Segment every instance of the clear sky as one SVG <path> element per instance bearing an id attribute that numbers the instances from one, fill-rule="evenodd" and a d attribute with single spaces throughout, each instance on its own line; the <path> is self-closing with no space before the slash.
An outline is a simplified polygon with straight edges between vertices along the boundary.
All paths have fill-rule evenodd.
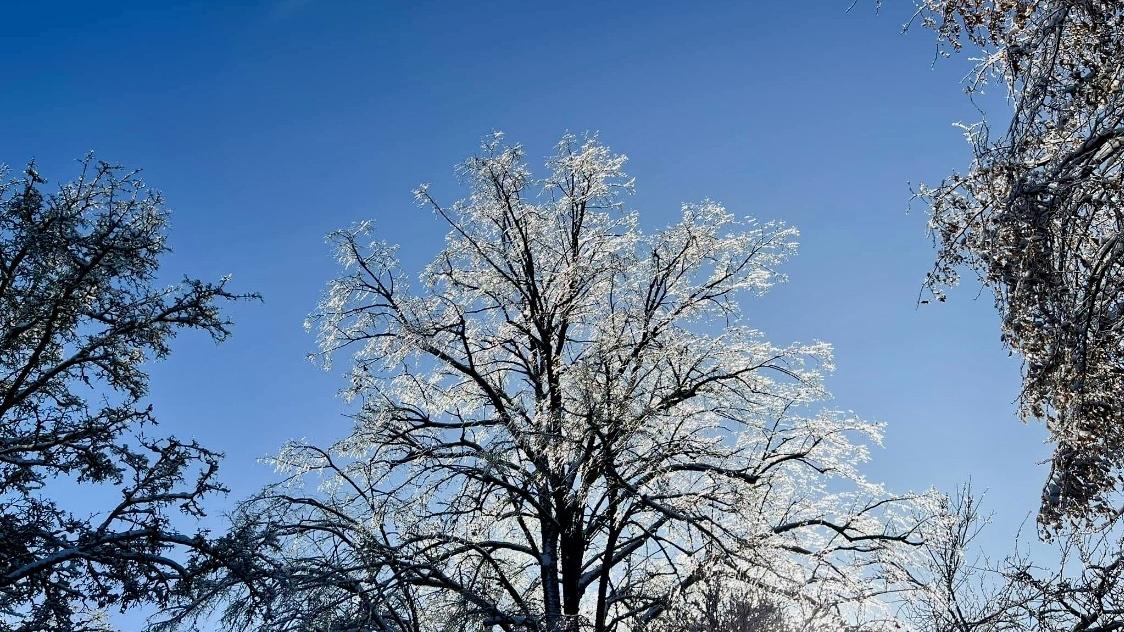
<path id="1" fill-rule="evenodd" d="M 445 200 L 459 196 L 451 171 L 493 129 L 502 129 L 537 161 L 563 132 L 596 130 L 609 146 L 628 154 L 639 192 L 632 200 L 646 228 L 660 228 L 677 216 L 680 203 L 710 196 L 740 214 L 787 221 L 802 229 L 801 253 L 787 268 L 791 282 L 745 307 L 750 321 L 778 343 L 822 338 L 836 345 L 835 405 L 888 423 L 885 449 L 875 451 L 868 474 L 896 489 L 952 488 L 970 477 L 988 492 L 998 532 L 1009 535 L 1036 505 L 1047 453 L 1040 425 L 1020 425 L 1014 414 L 1019 365 L 1003 350 L 990 295 L 965 285 L 944 305 L 915 304 L 933 253 L 920 204 L 909 214 L 910 182 L 932 181 L 967 163 L 967 146 L 951 123 L 978 117 L 960 90 L 967 60 L 934 61 L 934 38 L 926 31 L 899 32 L 913 3 L 893 0 L 877 15 L 872 1 L 824 0 L 797 2 L 378 2 L 311 0 L 263 0 L 252 2 L 27 2 L 8 5 L 0 29 L 4 84 L 0 101 L 0 161 L 17 168 L 33 156 L 52 185 L 77 173 L 75 160 L 91 149 L 106 160 L 145 169 L 145 180 L 165 193 L 173 210 L 167 277 L 233 275 L 235 289 L 263 293 L 264 303 L 235 306 L 235 336 L 217 348 L 202 336 L 182 336 L 171 358 L 153 367 L 152 399 L 164 430 L 226 452 L 223 474 L 233 494 L 211 504 L 219 512 L 273 476 L 258 460 L 294 436 L 329 441 L 348 427 L 334 391 L 342 384 L 305 360 L 314 343 L 301 324 L 335 268 L 322 238 L 329 230 L 373 217 L 381 237 L 401 244 L 405 266 L 416 270 L 438 250 L 444 230 L 434 215 L 413 206 L 410 190 L 424 180 Z"/>

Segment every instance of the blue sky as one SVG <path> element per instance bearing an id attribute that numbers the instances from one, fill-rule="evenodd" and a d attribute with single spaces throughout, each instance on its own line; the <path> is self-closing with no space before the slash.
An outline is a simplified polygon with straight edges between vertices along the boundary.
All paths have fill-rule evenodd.
<path id="1" fill-rule="evenodd" d="M 1003 350 L 990 295 L 970 285 L 953 292 L 949 303 L 917 307 L 916 300 L 932 256 L 921 205 L 908 213 L 910 182 L 933 181 L 968 160 L 967 145 L 951 123 L 979 116 L 960 90 L 967 60 L 934 61 L 934 37 L 922 29 L 900 34 L 912 3 L 896 0 L 877 14 L 869 1 L 847 11 L 850 0 L 679 3 L 373 2 L 266 0 L 255 2 L 20 3 L 7 7 L 0 31 L 5 84 L 0 102 L 0 161 L 18 168 L 33 156 L 53 184 L 75 174 L 75 160 L 92 148 L 103 159 L 145 169 L 145 179 L 165 193 L 174 211 L 166 277 L 233 275 L 235 289 L 261 292 L 265 302 L 234 306 L 235 336 L 218 348 L 201 336 L 183 336 L 171 358 L 153 367 L 152 399 L 164 430 L 226 452 L 223 477 L 233 494 L 212 504 L 218 512 L 272 477 L 270 468 L 255 461 L 294 436 L 328 441 L 348 428 L 334 390 L 342 384 L 305 360 L 314 343 L 301 325 L 334 268 L 322 235 L 363 218 L 374 218 L 381 238 L 401 243 L 404 264 L 416 270 L 437 250 L 444 230 L 436 218 L 413 205 L 410 190 L 424 180 L 445 200 L 458 197 L 451 171 L 492 129 L 502 129 L 538 160 L 564 131 L 598 131 L 604 142 L 629 155 L 638 190 L 632 201 L 648 229 L 669 224 L 683 202 L 712 197 L 740 214 L 786 221 L 802 229 L 801 254 L 787 267 L 790 283 L 745 306 L 750 322 L 779 343 L 820 338 L 836 345 L 838 371 L 831 381 L 837 406 L 888 423 L 885 449 L 876 451 L 868 473 L 894 489 L 952 488 L 970 477 L 988 493 L 999 543 L 1033 511 L 1046 470 L 1039 462 L 1048 454 L 1041 426 L 1017 422 L 1018 364 Z"/>

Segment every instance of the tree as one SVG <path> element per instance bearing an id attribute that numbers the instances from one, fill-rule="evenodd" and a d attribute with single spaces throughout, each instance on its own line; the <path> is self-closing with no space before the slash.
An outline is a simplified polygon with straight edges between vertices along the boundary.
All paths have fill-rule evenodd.
<path id="1" fill-rule="evenodd" d="M 946 498 L 929 529 L 924 546 L 926 560 L 912 576 L 918 590 L 913 591 L 904 617 L 917 632 L 1110 632 L 1124 629 L 1124 541 L 1118 528 L 1067 529 L 1061 537 L 1055 538 L 1047 555 L 1034 556 L 1019 547 L 994 564 L 978 553 L 974 541 L 988 522 L 979 514 L 980 502 L 967 485 L 956 498 Z M 1035 562 L 1035 557 L 1053 557 L 1052 563 Z"/>
<path id="2" fill-rule="evenodd" d="M 897 586 L 899 571 L 917 544 L 911 496 L 890 496 L 857 471 L 882 427 L 840 412 L 813 408 L 827 396 L 822 376 L 832 368 L 828 344 L 776 346 L 741 321 L 738 300 L 765 291 L 782 278 L 775 269 L 796 249 L 794 228 L 739 220 L 713 201 L 684 206 L 680 222 L 651 236 L 638 231 L 636 216 L 620 209 L 633 184 L 622 171 L 626 160 L 592 139 L 563 138 L 543 180 L 533 179 L 519 146 L 507 146 L 497 134 L 459 172 L 471 190 L 469 199 L 445 207 L 422 186 L 416 196 L 451 227 L 445 246 L 412 287 L 387 243 L 369 241 L 370 223 L 330 235 L 345 273 L 331 283 L 309 326 L 317 326 L 324 363 L 347 350 L 352 363 L 346 396 L 357 402 L 352 433 L 328 448 L 293 441 L 274 460 L 287 477 L 244 504 L 226 546 L 242 556 L 167 614 L 174 625 L 223 603 L 227 627 L 260 630 L 534 630 L 633 631 L 663 615 L 672 600 L 696 589 L 704 577 L 723 569 L 781 596 L 814 621 L 870 622 L 877 618 L 879 595 Z"/>
<path id="3" fill-rule="evenodd" d="M 154 285 L 160 257 L 166 250 L 164 232 L 168 214 L 161 196 L 144 185 L 137 174 L 87 158 L 79 178 L 47 196 L 40 191 L 45 181 L 29 166 L 23 178 L 0 183 L 0 628 L 19 631 L 104 629 L 100 609 L 163 601 L 185 570 L 170 549 L 197 550 L 204 546 L 203 534 L 176 531 L 171 511 L 200 516 L 202 496 L 221 490 L 215 478 L 219 455 L 192 442 L 148 437 L 142 431 L 154 422 L 152 408 L 143 402 L 147 387 L 146 362 L 168 355 L 170 339 L 182 329 L 202 330 L 218 341 L 228 336 L 228 322 L 219 314 L 218 303 L 236 297 L 225 289 L 225 280 L 215 284 L 189 279 L 167 288 Z M 121 498 L 99 515 L 74 514 L 55 500 L 59 487 L 113 485 Z"/>
<path id="4" fill-rule="evenodd" d="M 746 586 L 735 577 L 716 573 L 703 578 L 688 599 L 670 606 L 667 614 L 650 627 L 653 632 L 795 632 L 797 628 L 790 625 L 784 607 L 758 589 Z"/>
<path id="5" fill-rule="evenodd" d="M 1003 135 L 994 138 L 986 121 L 965 129 L 975 154 L 970 170 L 919 191 L 933 211 L 930 226 L 939 249 L 936 266 L 927 283 L 943 301 L 942 288 L 957 282 L 958 269 L 968 265 L 993 290 L 1002 319 L 1003 341 L 1025 361 L 1019 408 L 1022 417 L 1043 419 L 1056 444 L 1051 472 L 1043 493 L 1040 522 L 1053 527 L 1065 520 L 1091 520 L 1116 510 L 1111 494 L 1119 490 L 1124 454 L 1124 241 L 1121 237 L 1124 140 L 1124 5 L 1115 0 L 922 0 L 917 13 L 951 50 L 970 43 L 985 52 L 968 90 L 973 92 L 994 81 L 1006 87 L 1013 110 Z"/>
<path id="6" fill-rule="evenodd" d="M 1022 595 L 1014 582 L 1007 581 L 1001 568 L 993 567 L 977 549 L 976 540 L 987 524 L 987 518 L 980 514 L 980 501 L 968 483 L 954 497 L 945 496 L 928 527 L 925 539 L 923 562 L 910 576 L 917 589 L 910 596 L 904 617 L 916 632 L 1011 632 L 1027 630 L 1015 606 L 1022 602 Z"/>

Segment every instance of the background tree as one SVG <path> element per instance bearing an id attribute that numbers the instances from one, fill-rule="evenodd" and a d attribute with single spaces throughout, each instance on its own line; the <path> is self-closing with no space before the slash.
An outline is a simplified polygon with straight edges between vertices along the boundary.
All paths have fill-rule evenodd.
<path id="1" fill-rule="evenodd" d="M 956 498 L 946 498 L 943 508 L 930 523 L 924 547 L 926 561 L 912 573 L 918 590 L 912 592 L 903 618 L 918 632 L 1108 632 L 1124 629 L 1124 542 L 1119 529 L 1070 529 L 1036 554 L 1017 544 L 1014 551 L 993 562 L 981 555 L 974 540 L 987 524 L 980 512 L 980 500 L 966 486 Z"/>
<path id="2" fill-rule="evenodd" d="M 242 555 L 237 563 L 203 583 L 168 616 L 179 624 L 221 605 L 231 628 L 267 630 L 474 630 L 491 625 L 503 630 L 637 630 L 663 615 L 673 598 L 693 592 L 705 576 L 723 569 L 786 600 L 813 621 L 871 623 L 880 619 L 878 595 L 892 589 L 917 542 L 909 517 L 914 498 L 891 496 L 857 471 L 882 427 L 840 412 L 814 409 L 827 396 L 822 376 L 832 368 L 828 344 L 775 346 L 741 320 L 739 298 L 764 292 L 782 278 L 775 269 L 795 250 L 795 229 L 737 219 L 713 201 L 684 206 L 680 222 L 653 235 L 638 231 L 636 216 L 620 210 L 633 182 L 622 172 L 625 159 L 596 142 L 563 138 L 544 179 L 533 179 L 519 147 L 504 145 L 498 135 L 459 170 L 472 194 L 452 206 L 441 205 L 423 186 L 416 197 L 451 226 L 445 246 L 414 285 L 399 268 L 393 246 L 368 240 L 369 224 L 331 235 L 346 273 L 332 282 L 310 325 L 318 328 L 324 362 L 346 350 L 352 363 L 346 395 L 358 402 L 353 432 L 329 448 L 294 441 L 274 461 L 289 476 L 242 506 L 227 546 Z"/>
<path id="3" fill-rule="evenodd" d="M 1051 473 L 1044 490 L 1040 519 L 1044 525 L 1055 526 L 1064 519 L 1089 519 L 1116 511 L 1110 493 L 1119 489 L 1124 456 L 1124 241 L 1121 237 L 1124 133 L 1124 5 L 1116 0 L 922 0 L 917 14 L 951 50 L 970 44 L 985 51 L 968 90 L 973 92 L 992 82 L 1006 86 L 1013 110 L 1002 135 L 993 136 L 986 121 L 965 129 L 975 154 L 970 170 L 919 192 L 932 208 L 931 229 L 939 247 L 937 264 L 927 283 L 942 299 L 941 288 L 956 282 L 958 270 L 967 264 L 994 292 L 1003 323 L 1003 340 L 1024 359 L 1024 381 L 1019 410 L 1023 417 L 1044 419 L 1056 445 Z"/>
<path id="4" fill-rule="evenodd" d="M 801 629 L 790 624 L 784 607 L 757 588 L 746 585 L 736 577 L 719 572 L 705 577 L 689 595 L 670 606 L 666 615 L 657 620 L 650 628 L 651 632 L 795 632 Z"/>
<path id="5" fill-rule="evenodd" d="M 86 159 L 80 177 L 47 196 L 40 190 L 45 181 L 30 166 L 23 178 L 0 183 L 0 628 L 19 631 L 102 629 L 101 608 L 163 601 L 185 569 L 169 549 L 200 549 L 203 535 L 176 531 L 169 513 L 175 510 L 199 517 L 201 497 L 220 488 L 214 479 L 219 455 L 191 442 L 147 437 L 140 431 L 154 421 L 151 407 L 142 402 L 148 386 L 144 363 L 168 355 L 170 339 L 181 329 L 199 329 L 221 341 L 229 332 L 217 304 L 232 297 L 222 281 L 214 285 L 190 279 L 166 288 L 154 285 L 159 256 L 167 250 L 164 235 L 167 213 L 162 197 L 141 183 L 136 173 Z M 54 500 L 59 485 L 114 485 L 121 496 L 101 513 L 72 512 Z"/>
<path id="6" fill-rule="evenodd" d="M 986 526 L 987 517 L 980 514 L 980 500 L 966 484 L 955 496 L 946 496 L 928 526 L 925 540 L 923 562 L 910 576 L 918 589 L 910 595 L 904 617 L 917 632 L 1011 632 L 1027 630 L 1014 606 L 1023 597 L 1015 583 L 1008 581 L 1001 569 L 994 566 L 978 551 L 977 538 Z"/>

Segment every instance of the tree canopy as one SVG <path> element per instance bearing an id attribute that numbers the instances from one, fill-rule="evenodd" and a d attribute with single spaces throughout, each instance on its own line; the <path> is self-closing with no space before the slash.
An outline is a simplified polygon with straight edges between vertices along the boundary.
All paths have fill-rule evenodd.
<path id="1" fill-rule="evenodd" d="M 41 192 L 45 182 L 32 165 L 21 178 L 0 182 L 0 627 L 17 631 L 94 629 L 103 625 L 104 608 L 163 602 L 186 570 L 171 550 L 200 550 L 206 543 L 202 533 L 178 530 L 173 513 L 202 516 L 201 498 L 222 489 L 215 479 L 219 455 L 191 441 L 152 437 L 143 430 L 155 422 L 152 407 L 144 402 L 148 384 L 145 364 L 170 353 L 170 339 L 181 330 L 194 328 L 220 341 L 230 333 L 218 305 L 234 297 L 224 282 L 208 283 L 191 279 L 166 287 L 155 285 L 160 255 L 167 250 L 164 234 L 168 213 L 161 195 L 146 187 L 136 173 L 87 159 L 78 178 L 49 195 Z M 54 499 L 60 489 L 75 486 L 112 486 L 120 497 L 101 512 L 82 514 Z"/>
<path id="2" fill-rule="evenodd" d="M 996 135 L 986 121 L 966 128 L 975 157 L 969 170 L 919 192 L 932 206 L 931 228 L 939 248 L 937 264 L 928 281 L 934 292 L 957 281 L 959 269 L 967 264 L 995 293 L 1005 343 L 1025 360 L 1019 411 L 1024 417 L 1044 420 L 1056 445 L 1040 511 L 1041 523 L 1052 527 L 1067 519 L 1084 521 L 1115 514 L 1124 458 L 1124 243 L 1121 237 L 1124 141 L 1124 5 L 1114 0 L 1002 0 L 988 3 L 971 0 L 924 0 L 917 13 L 952 50 L 970 44 L 984 51 L 969 91 L 994 83 L 1007 88 L 1013 112 Z"/>
<path id="3" fill-rule="evenodd" d="M 858 471 L 882 426 L 822 406 L 832 354 L 825 342 L 776 346 L 744 321 L 739 303 L 784 279 L 777 267 L 795 251 L 795 229 L 738 218 L 713 201 L 684 205 L 679 222 L 656 233 L 641 232 L 637 215 L 622 209 L 633 182 L 623 171 L 625 160 L 592 138 L 564 137 L 548 162 L 548 176 L 534 178 L 519 147 L 494 136 L 459 169 L 470 197 L 446 207 L 423 186 L 416 197 L 450 226 L 445 247 L 416 278 L 401 271 L 392 245 L 370 239 L 370 223 L 331 235 L 345 273 L 331 283 L 310 324 L 317 329 L 325 363 L 345 353 L 351 365 L 346 396 L 356 402 L 353 432 L 330 447 L 294 441 L 274 461 L 289 476 L 241 506 L 229 546 L 242 554 L 235 570 L 216 574 L 170 616 L 184 622 L 220 601 L 227 626 L 260 630 L 449 630 L 493 625 L 504 630 L 641 630 L 658 620 L 672 604 L 718 579 L 781 594 L 804 626 L 889 625 L 881 595 L 894 590 L 920 538 L 916 514 L 921 498 L 891 495 Z"/>

